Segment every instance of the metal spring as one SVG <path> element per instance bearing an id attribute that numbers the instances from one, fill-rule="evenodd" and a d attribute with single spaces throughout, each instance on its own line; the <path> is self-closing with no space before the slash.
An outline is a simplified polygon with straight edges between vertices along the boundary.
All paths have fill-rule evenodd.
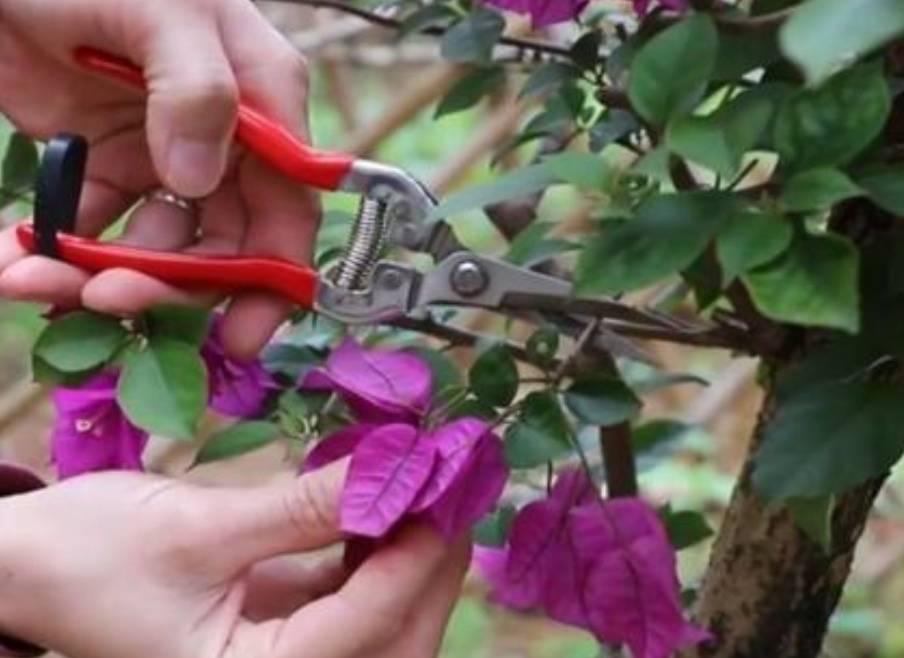
<path id="1" fill-rule="evenodd" d="M 380 254 L 387 233 L 386 218 L 386 206 L 384 202 L 365 197 L 362 197 L 354 224 L 334 281 L 338 287 L 351 290 L 360 290 L 366 288 L 371 274 Z"/>

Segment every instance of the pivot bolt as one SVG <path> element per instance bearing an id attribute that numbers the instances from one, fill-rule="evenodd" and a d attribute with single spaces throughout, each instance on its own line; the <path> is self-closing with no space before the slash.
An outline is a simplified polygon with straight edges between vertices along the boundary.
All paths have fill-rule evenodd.
<path id="1" fill-rule="evenodd" d="M 455 266 L 451 274 L 450 281 L 451 286 L 455 292 L 465 297 L 473 297 L 478 295 L 485 291 L 489 283 L 488 277 L 482 266 L 474 260 L 465 260 Z"/>

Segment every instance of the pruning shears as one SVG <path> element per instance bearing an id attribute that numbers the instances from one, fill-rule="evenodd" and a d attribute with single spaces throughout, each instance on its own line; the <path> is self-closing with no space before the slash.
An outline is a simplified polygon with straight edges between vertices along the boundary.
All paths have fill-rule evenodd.
<path id="1" fill-rule="evenodd" d="M 360 207 L 339 264 L 322 273 L 305 265 L 269 257 L 195 255 L 147 250 L 72 235 L 87 156 L 87 144 L 82 137 L 61 134 L 50 141 L 44 153 L 36 186 L 34 222 L 18 226 L 18 240 L 29 251 L 57 258 L 92 272 L 113 268 L 133 269 L 178 286 L 211 289 L 227 293 L 255 290 L 274 292 L 303 307 L 352 325 L 427 318 L 431 307 L 446 306 L 481 308 L 552 317 L 563 332 L 578 336 L 592 323 L 608 350 L 648 361 L 645 354 L 620 334 L 654 338 L 661 334 L 714 332 L 719 327 L 692 325 L 656 311 L 637 309 L 603 298 L 577 299 L 571 293 L 571 282 L 464 249 L 445 220 L 434 217 L 437 201 L 422 183 L 401 168 L 340 153 L 319 150 L 304 142 L 248 104 L 240 104 L 235 137 L 249 152 L 291 179 L 320 190 L 359 193 Z M 129 61 L 95 49 L 83 47 L 76 50 L 73 57 L 84 68 L 144 91 L 146 85 L 142 71 Z M 393 247 L 431 256 L 435 267 L 423 272 L 408 264 L 383 259 L 384 250 Z"/>

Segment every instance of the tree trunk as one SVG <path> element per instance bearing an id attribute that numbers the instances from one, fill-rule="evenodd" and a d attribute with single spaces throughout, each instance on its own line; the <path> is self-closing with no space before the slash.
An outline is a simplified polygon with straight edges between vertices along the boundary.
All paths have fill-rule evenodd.
<path id="1" fill-rule="evenodd" d="M 867 483 L 838 499 L 832 519 L 833 545 L 829 554 L 798 529 L 785 509 L 766 507 L 752 487 L 750 457 L 762 439 L 763 429 L 775 410 L 774 392 L 769 390 L 757 421 L 744 469 L 737 483 L 712 553 L 710 564 L 698 599 L 696 619 L 714 634 L 716 640 L 682 654 L 688 658 L 810 658 L 819 655 L 830 617 L 836 606 L 848 576 L 856 544 L 863 531 L 869 511 L 881 485 L 881 479 Z"/>

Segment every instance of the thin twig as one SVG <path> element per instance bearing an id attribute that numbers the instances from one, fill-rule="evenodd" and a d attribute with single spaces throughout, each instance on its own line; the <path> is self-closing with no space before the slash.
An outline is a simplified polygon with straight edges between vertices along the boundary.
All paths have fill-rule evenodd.
<path id="1" fill-rule="evenodd" d="M 275 0 L 284 3 L 336 10 L 357 16 L 375 25 L 398 31 L 402 28 L 402 22 L 396 19 L 378 14 L 368 10 L 348 4 L 340 0 Z M 514 47 L 559 57 L 568 58 L 570 54 L 567 48 L 555 44 L 513 37 L 502 36 L 497 43 Z M 436 36 L 442 36 L 448 28 L 437 26 L 432 26 L 424 29 L 419 33 Z"/>

